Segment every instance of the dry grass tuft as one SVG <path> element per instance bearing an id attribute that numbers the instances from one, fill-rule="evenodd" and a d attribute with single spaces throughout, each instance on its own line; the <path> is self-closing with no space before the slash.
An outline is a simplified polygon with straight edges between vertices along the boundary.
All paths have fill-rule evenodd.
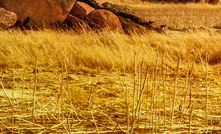
<path id="1" fill-rule="evenodd" d="M 220 34 L 216 32 L 209 32 L 203 31 L 189 32 L 185 33 L 181 32 L 162 34 L 152 32 L 144 34 L 140 34 L 126 35 L 117 31 L 104 31 L 96 33 L 94 32 L 86 32 L 79 34 L 77 34 L 71 31 L 67 32 L 61 31 L 46 30 L 42 31 L 27 31 L 24 33 L 20 31 L 0 31 L 0 46 L 1 44 L 0 53 L 1 58 L 0 65 L 3 67 L 23 67 L 36 64 L 35 63 L 38 59 L 39 66 L 60 65 L 61 67 L 61 62 L 65 59 L 69 67 L 76 68 L 81 68 L 102 69 L 115 70 L 122 65 L 122 55 L 124 59 L 126 69 L 133 72 L 133 51 L 139 52 L 139 59 L 143 58 L 146 64 L 149 59 L 153 59 L 158 53 L 161 57 L 163 53 L 167 54 L 167 66 L 175 68 L 175 62 L 179 54 L 183 60 L 187 61 L 189 56 L 198 63 L 205 59 L 205 51 L 209 51 L 212 56 L 211 60 L 213 63 L 215 58 L 214 51 L 216 55 L 219 46 L 220 38 Z M 154 62 L 150 61 L 150 66 L 152 66 Z"/>

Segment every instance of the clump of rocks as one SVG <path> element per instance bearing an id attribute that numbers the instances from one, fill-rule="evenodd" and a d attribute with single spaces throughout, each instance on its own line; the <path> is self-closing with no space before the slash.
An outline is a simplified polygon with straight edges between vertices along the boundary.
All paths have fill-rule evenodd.
<path id="1" fill-rule="evenodd" d="M 128 34 L 136 32 L 137 33 L 143 33 L 147 31 L 156 31 L 162 34 L 164 25 L 159 26 L 151 21 L 146 21 L 142 19 L 139 15 L 132 10 L 123 5 L 114 4 L 114 3 L 107 2 L 100 4 L 94 0 L 70 0 L 66 1 L 60 0 L 0 0 L 0 29 L 19 28 L 23 30 L 26 29 L 53 27 L 67 29 L 72 29 L 76 31 L 79 31 L 87 29 L 105 29 L 107 28 L 112 30 L 117 29 L 121 29 Z"/>

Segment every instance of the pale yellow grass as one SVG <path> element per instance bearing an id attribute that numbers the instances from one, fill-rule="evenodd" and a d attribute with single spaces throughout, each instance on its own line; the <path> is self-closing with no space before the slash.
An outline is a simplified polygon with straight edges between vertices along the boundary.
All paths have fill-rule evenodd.
<path id="1" fill-rule="evenodd" d="M 175 63 L 176 65 L 178 55 L 180 55 L 183 61 L 187 61 L 189 56 L 198 63 L 201 63 L 201 59 L 204 60 L 206 51 L 210 52 L 211 61 L 216 64 L 220 61 L 220 56 L 218 54 L 220 50 L 220 43 L 221 41 L 220 34 L 216 32 L 209 32 L 203 31 L 183 33 L 184 32 L 178 32 L 163 34 L 158 34 L 153 32 L 144 34 L 140 34 L 126 35 L 116 31 L 105 31 L 96 33 L 94 32 L 88 32 L 77 34 L 71 31 L 67 32 L 47 30 L 43 31 L 26 31 L 25 33 L 20 31 L 1 31 L 0 34 L 0 55 L 1 59 L 0 64 L 3 67 L 24 67 L 28 65 L 33 65 L 38 59 L 39 65 L 45 66 L 63 62 L 65 60 L 69 66 L 79 68 L 86 67 L 86 68 L 115 70 L 119 67 L 121 67 L 124 60 L 124 64 L 129 71 L 133 71 L 134 51 L 138 53 L 140 62 L 143 57 L 145 63 L 150 62 L 151 65 L 156 58 L 158 53 L 159 53 L 158 57 L 162 57 L 163 52 L 166 54 L 167 65 L 173 68 Z"/>
<path id="2" fill-rule="evenodd" d="M 148 65 L 149 68 L 148 73 L 148 84 L 144 85 L 144 93 L 141 105 L 140 123 L 136 122 L 134 128 L 134 132 L 139 133 L 149 133 L 153 130 L 159 133 L 169 132 L 173 133 L 180 132 L 187 133 L 188 128 L 192 132 L 200 133 L 205 131 L 214 132 L 220 131 L 220 82 L 220 76 L 221 68 L 219 63 L 220 59 L 219 55 L 215 57 L 214 53 L 220 50 L 219 46 L 221 41 L 220 34 L 212 29 L 208 31 L 203 30 L 184 32 L 165 31 L 166 35 L 152 32 L 144 34 L 138 34 L 126 35 L 118 31 L 84 32 L 78 34 L 71 31 L 55 31 L 51 30 L 29 31 L 0 31 L 0 43 L 1 71 L 4 75 L 0 77 L 9 97 L 13 104 L 12 108 L 9 102 L 2 90 L 0 92 L 1 109 L 0 116 L 0 132 L 35 133 L 42 133 L 46 132 L 55 133 L 66 133 L 71 132 L 94 133 L 98 132 L 105 133 L 128 133 L 132 123 L 133 89 L 134 80 L 136 91 L 138 87 L 138 68 L 136 72 L 136 80 L 133 79 L 134 67 L 134 50 L 138 54 L 137 63 L 137 69 L 141 64 L 142 59 L 144 60 L 143 71 L 143 76 Z M 210 53 L 210 60 L 215 59 L 209 66 L 207 72 L 205 59 L 206 51 Z M 126 97 L 128 97 L 129 127 L 127 127 L 126 116 Z M 208 113 L 205 113 L 206 101 L 206 90 L 208 86 Z M 186 83 L 188 64 L 190 65 L 189 69 L 193 74 Z M 180 71 L 176 78 L 178 59 L 179 55 L 181 58 L 179 69 Z M 36 103 L 33 107 L 33 92 L 35 88 L 37 89 L 35 99 Z M 189 118 L 191 112 L 192 114 L 192 125 L 189 125 Z M 162 69 L 162 55 L 165 54 L 164 66 Z M 38 62 L 37 67 L 38 73 L 33 71 L 37 60 Z M 90 94 L 92 89 L 91 101 L 89 106 L 88 101 Z M 157 71 L 154 71 L 156 65 L 156 59 L 158 59 L 158 64 Z M 173 101 L 174 92 L 176 85 L 176 99 Z M 206 115 L 208 115 L 208 123 L 205 125 Z M 208 73 L 207 81 L 205 83 L 205 74 Z M 165 91 L 165 112 L 164 109 L 164 89 Z M 186 101 L 184 104 L 184 99 L 185 93 L 187 93 Z M 181 107 L 183 114 L 183 119 L 181 122 Z M 187 107 L 194 105 L 192 111 Z M 196 63 L 192 70 L 191 67 L 192 63 Z M 126 74 L 122 73 L 125 65 Z M 35 106 L 34 114 L 30 114 Z M 174 111 L 173 118 L 169 115 Z M 171 117 L 173 121 L 171 130 Z M 126 96 L 126 90 L 128 90 L 128 96 Z M 211 64 L 216 62 L 216 66 Z M 160 122 L 165 120 L 165 124 Z"/>
<path id="3" fill-rule="evenodd" d="M 128 7 L 130 7 L 134 10 L 143 18 L 148 21 L 154 21 L 161 25 L 163 24 L 168 26 L 177 28 L 190 27 L 210 27 L 220 25 L 220 16 L 218 15 L 221 11 L 220 5 L 199 4 L 152 4 L 146 3 L 148 4 L 135 4 Z"/>
<path id="4" fill-rule="evenodd" d="M 28 31 L 11 30 L 7 31 L 0 31 L 0 69 L 1 73 L 0 108 L 0 133 L 42 133 L 46 132 L 51 133 L 112 133 L 128 133 L 132 123 L 132 109 L 133 103 L 134 89 L 137 90 L 139 85 L 138 81 L 138 68 L 141 66 L 142 58 L 144 62 L 143 69 L 143 76 L 147 66 L 148 82 L 144 87 L 145 88 L 141 106 L 140 123 L 136 122 L 134 128 L 134 132 L 139 133 L 151 133 L 151 129 L 158 133 L 164 133 L 168 132 L 175 133 L 187 133 L 189 131 L 195 133 L 203 133 L 207 132 L 216 133 L 220 132 L 220 107 L 221 91 L 220 93 L 221 53 L 220 45 L 221 39 L 219 30 L 204 28 L 202 29 L 190 29 L 185 32 L 171 31 L 165 29 L 165 34 L 161 34 L 153 32 L 142 34 L 136 34 L 126 35 L 120 31 L 108 31 L 94 32 L 94 31 L 78 33 L 71 31 L 50 30 Z M 184 8 L 185 11 L 191 9 L 191 5 L 176 5 L 168 5 L 152 4 L 146 3 L 142 5 L 133 5 L 129 4 L 132 8 L 139 8 L 137 11 L 142 14 L 144 10 L 154 11 L 152 16 L 160 20 L 161 14 L 155 14 L 156 11 L 167 12 L 166 8 L 174 7 L 170 11 L 170 16 L 173 19 L 179 18 L 175 11 Z M 137 60 L 137 69 L 134 73 L 134 52 L 138 55 Z M 6 90 L 8 97 L 13 102 L 13 108 L 10 104 L 3 90 L 3 85 Z M 209 6 L 202 9 L 214 11 L 218 10 L 209 5 L 203 5 L 201 6 Z M 206 68 L 206 55 L 209 55 L 210 62 L 208 68 Z M 127 127 L 126 114 L 128 109 L 129 115 L 129 127 Z M 33 106 L 33 92 L 36 88 L 35 106 Z M 179 55 L 181 58 L 178 75 L 177 67 Z M 165 60 L 162 68 L 162 59 L 164 53 L 165 54 Z M 176 25 L 175 21 L 170 24 L 175 27 L 180 28 Z M 36 64 L 37 60 L 37 72 L 33 71 Z M 196 21 L 192 19 L 193 22 L 191 26 L 195 26 Z M 126 97 L 128 97 L 128 104 L 129 108 L 127 109 Z M 90 103 L 88 101 L 91 92 L 92 93 Z M 156 59 L 158 59 L 158 67 L 156 67 Z M 35 111 L 31 115 L 33 107 L 35 107 Z M 184 21 L 180 20 L 179 23 L 183 23 L 185 28 Z M 171 111 L 175 111 L 172 118 Z M 191 70 L 192 62 L 195 64 Z M 193 106 L 191 111 L 188 106 Z M 136 72 L 136 80 L 133 79 Z M 173 96 L 177 97 L 173 102 Z M 173 123 L 171 127 L 171 119 L 173 119 Z M 128 96 L 125 95 L 128 89 Z M 123 73 L 124 67 L 126 74 Z M 185 94 L 187 95 L 184 103 Z M 181 113 L 183 118 L 181 122 Z M 190 76 L 188 80 L 186 76 Z M 145 77 L 141 77 L 143 81 Z"/>

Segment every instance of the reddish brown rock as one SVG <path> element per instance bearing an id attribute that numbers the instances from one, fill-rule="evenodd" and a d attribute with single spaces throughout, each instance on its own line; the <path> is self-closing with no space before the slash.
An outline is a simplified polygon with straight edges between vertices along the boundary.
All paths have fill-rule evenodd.
<path id="1" fill-rule="evenodd" d="M 74 16 L 70 15 L 69 14 L 64 23 L 65 24 L 66 24 L 71 27 L 73 27 L 71 28 L 77 31 L 83 30 L 88 28 L 87 27 L 86 23 L 82 20 Z"/>
<path id="2" fill-rule="evenodd" d="M 122 27 L 124 31 L 126 34 L 137 33 L 142 33 L 146 32 L 147 28 L 134 22 L 131 20 L 130 19 L 119 16 L 118 16 L 120 21 L 122 25 Z"/>
<path id="3" fill-rule="evenodd" d="M 51 0 L 1 0 L 2 6 L 4 8 L 17 14 L 18 20 L 21 20 L 23 23 L 28 16 L 30 19 L 30 25 L 36 25 L 40 27 L 54 23 L 62 23 L 65 19 L 69 12 L 73 6 L 76 0 Z"/>
<path id="4" fill-rule="evenodd" d="M 96 9 L 87 4 L 83 2 L 76 2 L 83 7 L 86 11 L 86 15 L 87 15 L 91 12 L 95 10 Z"/>
<path id="5" fill-rule="evenodd" d="M 91 6 L 92 7 L 94 7 L 96 9 L 102 9 L 103 7 L 103 6 L 99 4 L 101 3 L 99 3 L 95 0 L 76 0 L 79 1 L 83 2 Z"/>
<path id="6" fill-rule="evenodd" d="M 70 14 L 82 20 L 85 18 L 86 14 L 86 10 L 79 4 L 77 3 L 79 2 L 75 2 L 74 6 L 73 7 L 69 13 Z"/>
<path id="7" fill-rule="evenodd" d="M 211 4 L 215 5 L 221 2 L 219 1 L 221 0 L 209 0 L 208 3 Z"/>
<path id="8" fill-rule="evenodd" d="M 102 9 L 99 9 L 95 10 L 90 13 L 86 16 L 86 20 L 88 23 L 90 27 L 95 28 L 106 28 L 115 29 L 122 26 L 121 25 L 121 24 L 117 16 L 110 11 Z"/>
<path id="9" fill-rule="evenodd" d="M 16 22 L 17 20 L 17 15 L 15 13 L 8 11 L 3 8 L 0 7 L 0 28 L 4 28 L 2 29 L 13 26 Z"/>

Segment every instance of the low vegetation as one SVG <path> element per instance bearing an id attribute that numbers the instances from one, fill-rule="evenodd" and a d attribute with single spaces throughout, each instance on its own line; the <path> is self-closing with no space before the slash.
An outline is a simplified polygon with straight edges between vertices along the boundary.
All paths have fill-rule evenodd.
<path id="1" fill-rule="evenodd" d="M 142 34 L 135 33 L 128 35 L 124 34 L 120 29 L 115 31 L 104 30 L 99 32 L 91 31 L 84 31 L 77 33 L 73 31 L 51 30 L 48 29 L 36 31 L 32 30 L 23 31 L 17 30 L 0 31 L 0 69 L 1 73 L 0 82 L 1 86 L 0 95 L 0 132 L 5 133 L 110 133 L 128 133 L 133 131 L 137 133 L 161 133 L 165 132 L 198 133 L 204 133 L 209 132 L 216 133 L 220 132 L 220 97 L 221 93 L 220 86 L 221 59 L 220 50 L 220 29 L 211 28 L 203 22 L 198 28 L 196 15 L 188 14 L 185 22 L 185 17 L 173 22 L 168 22 L 168 25 L 174 26 L 174 30 L 165 29 L 165 33 L 161 34 L 153 32 L 149 32 Z M 128 5 L 146 17 L 143 11 L 147 10 L 151 19 L 155 17 L 159 24 L 166 22 L 161 18 L 181 18 L 176 10 L 183 9 L 183 15 L 188 10 L 196 11 L 198 17 L 198 9 L 203 9 L 204 14 L 208 10 L 220 10 L 208 5 L 200 5 L 194 8 L 189 5 L 178 5 L 142 4 L 140 3 L 136 5 Z M 209 25 L 219 26 L 215 15 L 210 15 Z M 169 15 L 164 15 L 166 10 Z M 187 20 L 194 23 L 186 23 Z M 159 10 L 160 14 L 156 15 Z"/>

